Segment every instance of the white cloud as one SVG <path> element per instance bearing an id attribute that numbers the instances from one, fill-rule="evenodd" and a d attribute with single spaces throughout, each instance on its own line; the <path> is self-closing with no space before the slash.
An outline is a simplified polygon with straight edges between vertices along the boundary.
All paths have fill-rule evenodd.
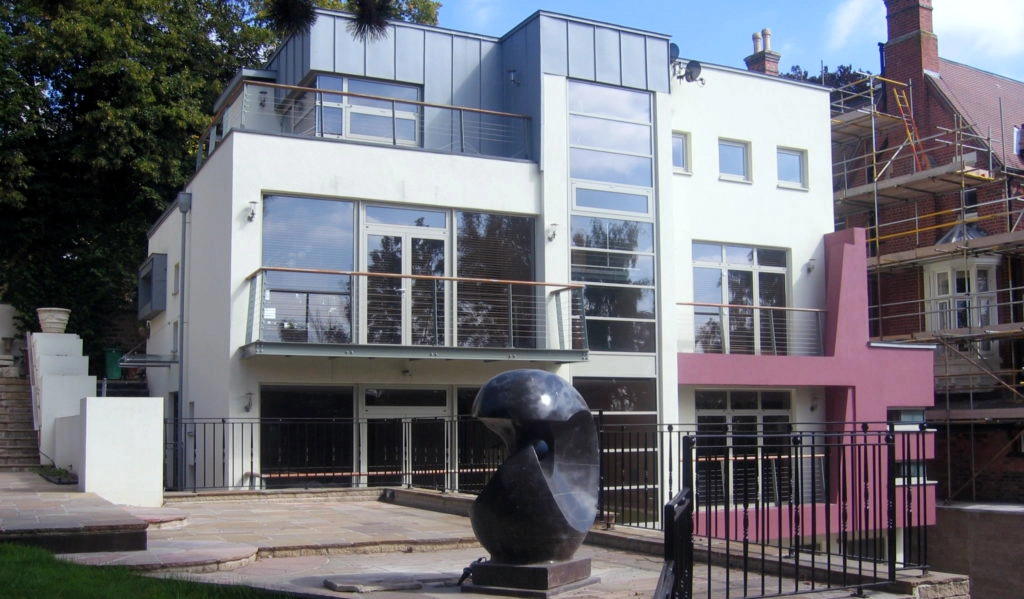
<path id="1" fill-rule="evenodd" d="M 939 53 L 943 57 L 992 70 L 992 65 L 1016 63 L 1024 52 L 1024 11 L 1019 0 L 934 0 L 933 28 L 939 39 Z"/>
<path id="2" fill-rule="evenodd" d="M 839 4 L 826 18 L 826 29 L 828 36 L 825 47 L 830 51 L 836 51 L 846 49 L 863 44 L 865 40 L 884 38 L 885 26 L 885 11 L 884 4 L 878 0 L 842 0 Z"/>

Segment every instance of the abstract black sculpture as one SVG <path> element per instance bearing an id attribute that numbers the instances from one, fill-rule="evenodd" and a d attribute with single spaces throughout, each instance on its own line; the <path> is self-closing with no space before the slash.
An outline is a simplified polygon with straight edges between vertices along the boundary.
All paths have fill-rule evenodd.
<path id="1" fill-rule="evenodd" d="M 512 370 L 494 377 L 478 392 L 471 412 L 504 440 L 510 456 L 499 468 L 473 504 L 470 514 L 473 529 L 482 546 L 490 553 L 493 562 L 508 564 L 531 564 L 540 562 L 570 560 L 595 520 L 599 477 L 599 454 L 595 425 L 585 401 L 569 383 L 557 375 L 542 370 Z"/>

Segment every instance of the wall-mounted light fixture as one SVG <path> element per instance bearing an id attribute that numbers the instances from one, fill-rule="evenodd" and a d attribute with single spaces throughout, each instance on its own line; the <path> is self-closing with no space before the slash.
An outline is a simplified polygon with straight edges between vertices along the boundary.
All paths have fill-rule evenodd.
<path id="1" fill-rule="evenodd" d="M 247 392 L 244 397 L 245 398 L 243 408 L 245 412 L 250 412 L 252 408 L 253 403 L 254 393 L 252 392 Z"/>
<path id="2" fill-rule="evenodd" d="M 552 223 L 547 227 L 545 232 L 546 234 L 546 239 L 550 242 L 554 240 L 557 236 L 557 232 L 558 224 L 556 223 Z"/>
<path id="3" fill-rule="evenodd" d="M 265 108 L 268 91 L 262 89 L 259 93 L 259 108 Z"/>
<path id="4" fill-rule="evenodd" d="M 805 265 L 805 270 L 807 274 L 811 273 L 815 270 L 816 264 L 816 258 L 810 258 Z"/>
<path id="5" fill-rule="evenodd" d="M 256 209 L 258 202 L 254 200 L 249 202 L 249 211 L 247 215 L 247 220 L 250 222 L 254 221 L 256 217 Z"/>
<path id="6" fill-rule="evenodd" d="M 509 69 L 508 74 L 509 82 L 513 85 L 519 86 L 520 82 L 518 76 L 517 70 L 513 69 Z"/>

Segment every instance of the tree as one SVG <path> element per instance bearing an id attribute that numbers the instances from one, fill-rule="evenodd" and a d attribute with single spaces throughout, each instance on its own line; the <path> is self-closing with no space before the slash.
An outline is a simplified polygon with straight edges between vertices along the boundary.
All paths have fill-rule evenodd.
<path id="1" fill-rule="evenodd" d="M 309 0 L 6 0 L 0 3 L 0 300 L 11 304 L 22 314 L 20 325 L 27 330 L 34 328 L 34 308 L 47 304 L 73 308 L 70 330 L 82 335 L 89 353 L 96 356 L 111 341 L 112 322 L 134 311 L 136 270 L 146 257 L 147 232 L 191 175 L 200 134 L 210 122 L 214 101 L 240 68 L 261 63 L 280 38 L 309 27 Z M 439 3 L 428 0 L 395 1 L 399 17 L 435 22 Z M 317 5 L 343 9 L 342 0 L 318 0 Z"/>
<path id="2" fill-rule="evenodd" d="M 22 327 L 33 327 L 29 317 L 38 305 L 58 305 L 73 308 L 71 329 L 84 337 L 91 354 L 102 348 L 114 316 L 132 310 L 136 268 L 145 258 L 146 232 L 191 174 L 198 134 L 207 125 L 213 100 L 240 66 L 256 62 L 274 37 L 267 29 L 246 23 L 246 3 L 208 0 L 181 3 L 156 0 L 25 0 L 0 3 L 0 129 L 0 295 L 23 315 Z"/>
<path id="3" fill-rule="evenodd" d="M 811 75 L 798 65 L 794 65 L 788 74 L 783 74 L 782 77 L 795 80 L 813 82 L 833 89 L 844 88 L 841 95 L 847 97 L 860 95 L 869 90 L 867 77 L 871 72 L 860 69 L 855 69 L 850 65 L 841 65 L 831 72 L 827 66 L 823 66 L 821 72 L 817 75 Z M 834 91 L 833 100 L 838 99 L 838 94 Z"/>

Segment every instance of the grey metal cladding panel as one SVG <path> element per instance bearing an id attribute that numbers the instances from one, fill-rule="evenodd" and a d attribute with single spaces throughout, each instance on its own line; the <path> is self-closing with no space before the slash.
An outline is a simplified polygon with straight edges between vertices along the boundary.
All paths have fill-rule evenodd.
<path id="1" fill-rule="evenodd" d="M 395 26 L 389 26 L 387 36 L 379 40 L 366 42 L 366 76 L 386 80 L 393 80 L 395 76 Z"/>
<path id="2" fill-rule="evenodd" d="M 334 72 L 358 76 L 365 75 L 365 49 L 363 43 L 352 36 L 348 28 L 348 19 L 334 18 Z"/>
<path id="3" fill-rule="evenodd" d="M 311 28 L 307 37 L 309 46 L 309 67 L 306 71 L 311 70 L 331 72 L 335 70 L 335 25 L 336 19 L 321 15 Z"/>
<path id="4" fill-rule="evenodd" d="M 425 47 L 423 30 L 400 27 L 396 27 L 394 32 L 396 53 L 395 78 L 399 81 L 410 83 L 420 84 L 424 83 L 424 55 Z"/>
<path id="5" fill-rule="evenodd" d="M 622 86 L 640 89 L 647 89 L 647 64 L 645 36 L 622 32 L 620 36 L 621 46 Z"/>
<path id="6" fill-rule="evenodd" d="M 439 104 L 452 104 L 452 35 L 438 32 L 427 32 L 425 39 L 425 55 L 431 58 L 424 64 L 424 101 Z"/>
<path id="7" fill-rule="evenodd" d="M 669 76 L 669 41 L 648 37 L 646 41 L 647 47 L 647 64 L 648 68 L 647 79 L 648 88 L 650 91 L 666 93 L 670 91 Z"/>
<path id="8" fill-rule="evenodd" d="M 567 22 L 542 15 L 540 19 L 540 38 L 539 43 L 541 50 L 541 71 L 545 73 L 564 76 L 568 76 Z"/>
<path id="9" fill-rule="evenodd" d="M 590 81 L 595 80 L 595 69 L 594 65 L 595 57 L 594 26 L 569 21 L 567 31 L 568 65 L 569 77 Z"/>
<path id="10" fill-rule="evenodd" d="M 476 108 L 480 107 L 480 41 L 472 38 L 454 37 L 453 42 L 452 71 L 452 87 L 453 95 L 452 104 Z"/>
<path id="11" fill-rule="evenodd" d="M 611 29 L 598 27 L 595 31 L 595 51 L 596 81 L 608 84 L 621 85 L 622 72 L 620 60 L 620 32 Z"/>
<path id="12" fill-rule="evenodd" d="M 505 111 L 504 90 L 508 80 L 505 72 L 502 67 L 502 49 L 497 43 L 482 41 L 480 48 L 481 52 L 480 61 L 481 84 L 480 107 L 488 110 Z"/>

